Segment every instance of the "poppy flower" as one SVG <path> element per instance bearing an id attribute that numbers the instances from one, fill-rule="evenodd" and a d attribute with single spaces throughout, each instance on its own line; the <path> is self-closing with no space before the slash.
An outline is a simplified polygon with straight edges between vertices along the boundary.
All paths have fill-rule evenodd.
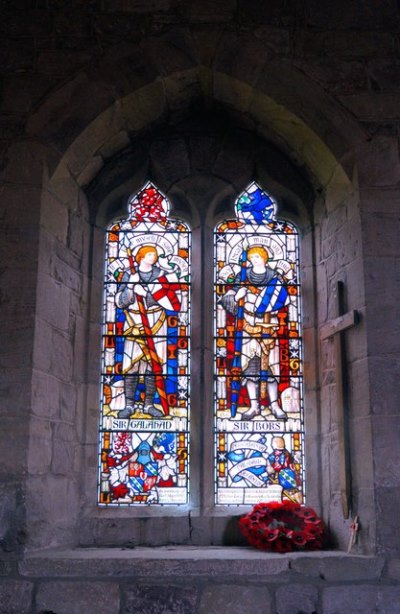
<path id="1" fill-rule="evenodd" d="M 275 552 L 289 552 L 295 550 L 313 550 L 322 549 L 326 540 L 325 525 L 312 508 L 306 508 L 289 501 L 282 502 L 260 503 L 255 505 L 252 511 L 239 521 L 239 526 L 243 534 L 248 540 L 250 544 L 259 549 Z"/>
<path id="2" fill-rule="evenodd" d="M 304 546 L 307 542 L 307 538 L 305 534 L 303 532 L 299 531 L 292 531 L 291 539 L 296 546 Z"/>
<path id="3" fill-rule="evenodd" d="M 278 529 L 271 529 L 266 531 L 265 532 L 265 536 L 267 541 L 271 542 L 277 539 L 279 539 L 278 538 L 280 534 L 280 530 Z"/>

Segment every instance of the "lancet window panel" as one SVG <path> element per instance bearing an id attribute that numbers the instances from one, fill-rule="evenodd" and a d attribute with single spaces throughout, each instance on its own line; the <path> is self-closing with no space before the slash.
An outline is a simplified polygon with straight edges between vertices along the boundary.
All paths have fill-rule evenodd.
<path id="1" fill-rule="evenodd" d="M 236 200 L 236 219 L 225 220 L 216 227 L 214 237 L 215 300 L 214 305 L 214 383 L 215 499 L 217 505 L 248 505 L 263 501 L 287 499 L 302 503 L 304 499 L 304 429 L 301 315 L 298 235 L 294 225 L 276 218 L 277 208 L 275 200 L 254 183 Z"/>
<path id="2" fill-rule="evenodd" d="M 155 186 L 149 183 L 129 202 L 129 214 L 127 218 L 110 225 L 106 233 L 106 259 L 104 281 L 104 297 L 98 500 L 101 506 L 175 505 L 187 504 L 189 499 L 190 341 L 190 268 L 191 236 L 189 228 L 184 222 L 169 217 L 169 202 Z"/>

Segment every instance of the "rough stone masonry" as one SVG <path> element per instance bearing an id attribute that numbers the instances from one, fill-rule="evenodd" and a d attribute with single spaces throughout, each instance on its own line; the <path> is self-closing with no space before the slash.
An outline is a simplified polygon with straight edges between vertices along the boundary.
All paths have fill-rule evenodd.
<path id="1" fill-rule="evenodd" d="M 0 205 L 1 209 L 0 468 L 0 612 L 220 612 L 225 611 L 300 612 L 400 612 L 400 534 L 397 523 L 399 501 L 400 423 L 398 408 L 400 270 L 399 211 L 400 8 L 395 0 L 277 1 L 209 0 L 18 0 L 0 3 Z M 300 229 L 305 351 L 307 500 L 324 517 L 334 538 L 333 553 L 267 557 L 246 548 L 237 533 L 235 512 L 213 509 L 208 447 L 212 400 L 212 375 L 206 367 L 212 344 L 211 324 L 205 308 L 212 299 L 205 280 L 212 277 L 211 264 L 200 254 L 210 252 L 213 223 L 230 213 L 235 196 L 254 178 L 275 195 L 285 216 Z M 192 226 L 194 253 L 200 267 L 194 279 L 193 384 L 200 393 L 193 398 L 192 509 L 181 513 L 99 509 L 95 507 L 103 228 L 122 212 L 129 196 L 150 178 Z M 358 540 L 350 555 L 346 554 L 350 522 L 343 519 L 338 475 L 335 365 L 333 342 L 320 339 L 320 329 L 336 315 L 333 290 L 339 280 L 345 284 L 345 309 L 360 312 L 360 323 L 345 334 L 349 393 L 348 421 L 352 512 L 361 519 Z"/>

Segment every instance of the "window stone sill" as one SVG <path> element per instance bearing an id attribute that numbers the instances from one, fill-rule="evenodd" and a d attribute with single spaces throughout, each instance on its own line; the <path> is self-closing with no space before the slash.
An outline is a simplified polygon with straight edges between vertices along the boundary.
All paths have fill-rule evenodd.
<path id="1" fill-rule="evenodd" d="M 166 546 L 154 548 L 139 547 L 131 548 L 88 548 L 43 550 L 28 552 L 19 564 L 19 572 L 21 576 L 32 578 L 83 578 L 145 578 L 166 577 L 173 578 L 190 576 L 205 577 L 243 578 L 281 581 L 308 578 L 312 580 L 318 579 L 333 582 L 376 581 L 381 577 L 385 561 L 383 557 L 356 555 L 335 551 L 277 554 L 266 553 L 247 547 L 218 547 Z"/>

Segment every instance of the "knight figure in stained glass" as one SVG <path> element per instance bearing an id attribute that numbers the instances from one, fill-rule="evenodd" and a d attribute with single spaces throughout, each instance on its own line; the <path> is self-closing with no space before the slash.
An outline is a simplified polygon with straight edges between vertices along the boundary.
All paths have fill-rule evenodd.
<path id="1" fill-rule="evenodd" d="M 236 202 L 236 219 L 223 221 L 216 229 L 215 237 L 215 417 L 216 465 L 216 504 L 247 504 L 279 498 L 302 500 L 303 478 L 303 425 L 300 318 L 297 233 L 291 224 L 276 219 L 276 202 L 253 182 Z M 290 459 L 282 469 L 283 474 L 271 471 L 270 457 L 278 440 L 286 459 Z M 290 476 L 292 487 L 283 487 L 283 475 Z"/>
<path id="2" fill-rule="evenodd" d="M 119 411 L 119 417 L 128 418 L 135 414 L 143 413 L 155 417 L 168 416 L 169 410 L 165 386 L 165 378 L 161 375 L 166 368 L 168 339 L 167 313 L 176 314 L 180 309 L 180 298 L 178 294 L 178 277 L 175 272 L 167 273 L 157 265 L 158 257 L 157 248 L 151 244 L 144 244 L 136 251 L 134 259 L 129 252 L 130 262 L 134 261 L 134 265 L 123 273 L 121 284 L 116 295 L 116 305 L 123 310 L 125 315 L 124 332 L 124 351 L 122 365 L 122 373 L 127 376 L 125 380 L 125 408 Z M 143 395 L 140 394 L 139 381 L 144 380 Z M 155 400 L 158 396 L 159 408 L 157 408 Z"/>
<path id="3" fill-rule="evenodd" d="M 185 223 L 169 218 L 169 204 L 167 199 L 150 182 L 130 201 L 129 217 L 111 225 L 107 232 L 107 249 L 104 302 L 103 368 L 101 420 L 99 503 L 109 505 L 182 504 L 187 502 L 188 493 L 189 365 L 189 322 L 190 300 L 189 288 L 190 234 Z"/>
<path id="4" fill-rule="evenodd" d="M 241 270 L 235 277 L 232 287 L 221 298 L 221 304 L 230 314 L 236 317 L 234 352 L 234 357 L 231 370 L 236 376 L 231 383 L 232 394 L 231 401 L 232 417 L 236 415 L 240 386 L 246 385 L 250 408 L 242 414 L 242 419 L 250 419 L 261 413 L 262 402 L 267 392 L 271 412 L 276 418 L 286 420 L 286 414 L 281 408 L 278 398 L 279 350 L 275 334 L 279 330 L 278 311 L 286 305 L 289 297 L 282 269 L 273 269 L 268 266 L 269 254 L 264 246 L 255 244 L 247 249 L 244 244 Z M 261 386 L 265 381 L 266 387 Z"/>

